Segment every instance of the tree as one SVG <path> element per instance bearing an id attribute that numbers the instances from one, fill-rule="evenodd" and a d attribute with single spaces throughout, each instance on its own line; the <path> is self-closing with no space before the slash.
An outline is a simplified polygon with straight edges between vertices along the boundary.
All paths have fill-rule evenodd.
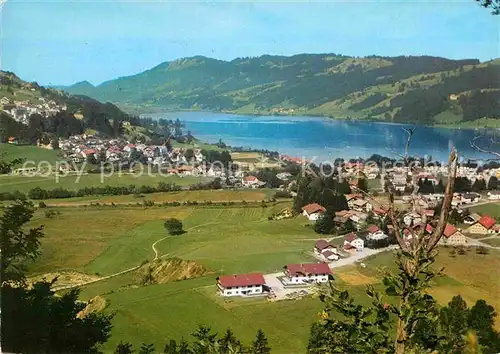
<path id="1" fill-rule="evenodd" d="M 59 145 L 59 139 L 57 138 L 53 138 L 55 139 L 52 139 L 50 143 L 53 150 L 58 150 L 60 148 Z"/>
<path id="2" fill-rule="evenodd" d="M 217 334 L 212 333 L 210 327 L 202 325 L 200 325 L 197 329 L 192 335 L 196 340 L 193 344 L 193 352 L 197 354 L 210 354 L 210 347 L 216 344 L 216 340 Z"/>
<path id="3" fill-rule="evenodd" d="M 87 305 L 77 301 L 79 290 L 73 289 L 57 297 L 51 289 L 56 279 L 51 282 L 43 281 L 34 283 L 28 288 L 24 281 L 23 267 L 26 261 L 35 259 L 39 252 L 40 238 L 43 237 L 42 227 L 26 229 L 25 225 L 31 220 L 34 212 L 33 206 L 28 202 L 18 201 L 5 208 L 4 212 L 0 219 L 0 239 L 2 252 L 1 263 L 1 274 L 2 324 L 1 328 L 2 350 L 10 352 L 35 353 L 46 353 L 95 352 L 97 346 L 105 342 L 109 338 L 111 327 L 111 320 L 113 316 L 102 313 L 92 313 L 84 315 L 78 315 Z"/>
<path id="4" fill-rule="evenodd" d="M 253 354 L 268 354 L 272 351 L 268 344 L 268 341 L 265 335 L 261 329 L 260 328 L 257 332 L 255 340 L 252 342 L 252 346 L 250 349 L 250 353 Z"/>
<path id="5" fill-rule="evenodd" d="M 30 289 L 24 286 L 12 287 L 4 283 L 2 287 L 2 349 L 7 352 L 24 353 L 84 353 L 95 352 L 97 346 L 107 341 L 110 335 L 112 315 L 101 313 L 92 313 L 82 316 L 77 316 L 87 305 L 78 301 L 79 290 L 73 289 L 63 295 L 55 296 L 51 288 L 53 282 L 42 282 L 35 283 Z"/>
<path id="6" fill-rule="evenodd" d="M 10 173 L 15 165 L 22 164 L 24 160 L 25 159 L 18 158 L 11 160 L 10 161 L 6 160 L 6 152 L 0 152 L 0 174 L 6 174 Z"/>
<path id="7" fill-rule="evenodd" d="M 165 345 L 163 353 L 166 354 L 177 354 L 178 352 L 178 348 L 177 343 L 175 340 L 171 340 Z"/>
<path id="8" fill-rule="evenodd" d="M 333 230 L 335 225 L 334 223 L 333 214 L 327 212 L 317 219 L 314 225 L 314 230 L 316 233 L 323 234 L 331 234 Z"/>
<path id="9" fill-rule="evenodd" d="M 498 182 L 498 178 L 495 176 L 491 176 L 488 181 L 488 190 L 495 190 L 497 189 L 499 185 Z"/>
<path id="10" fill-rule="evenodd" d="M 43 236 L 43 227 L 31 228 L 26 231 L 24 225 L 30 221 L 33 216 L 35 209 L 31 203 L 24 201 L 18 201 L 13 204 L 5 208 L 3 215 L 0 216 L 0 248 L 2 251 L 0 261 L 0 277 L 3 282 L 11 280 L 20 281 L 24 279 L 24 268 L 26 261 L 33 260 L 40 254 L 39 245 L 40 247 L 40 240 Z"/>
<path id="11" fill-rule="evenodd" d="M 173 218 L 170 218 L 165 221 L 164 226 L 170 235 L 178 235 L 184 233 L 183 229 L 183 225 L 181 221 L 177 219 Z"/>
<path id="12" fill-rule="evenodd" d="M 241 343 L 235 336 L 233 332 L 230 328 L 228 328 L 221 339 L 218 340 L 220 354 L 223 354 L 230 353 L 230 350 L 241 350 Z"/>
<path id="13" fill-rule="evenodd" d="M 493 15 L 499 15 L 500 13 L 500 0 L 476 0 L 482 7 L 491 9 Z"/>
<path id="14" fill-rule="evenodd" d="M 366 179 L 364 178 L 360 178 L 357 185 L 358 189 L 364 192 L 368 192 L 368 183 Z"/>
<path id="15" fill-rule="evenodd" d="M 120 342 L 116 347 L 114 353 L 115 354 L 132 354 L 134 351 L 132 346 L 133 345 L 128 342 L 124 342 L 120 341 Z M 175 354 L 174 352 L 173 354 Z"/>
<path id="16" fill-rule="evenodd" d="M 139 350 L 139 354 L 154 354 L 155 352 L 155 345 L 152 343 L 148 344 L 146 343 L 142 343 L 140 348 Z"/>
<path id="17" fill-rule="evenodd" d="M 469 312 L 466 303 L 460 295 L 454 296 L 447 306 L 442 308 L 439 315 L 442 330 L 447 339 L 447 352 L 462 352 L 465 346 L 465 341 L 464 339 L 468 329 L 468 325 L 467 323 Z"/>
<path id="18" fill-rule="evenodd" d="M 479 343 L 484 347 L 489 349 L 484 352 L 497 353 L 500 351 L 500 337 L 494 326 L 495 318 L 497 315 L 494 308 L 481 299 L 476 301 L 475 305 L 470 310 L 468 314 L 467 322 L 470 328 L 474 329 L 479 339 Z"/>
<path id="19" fill-rule="evenodd" d="M 484 179 L 476 179 L 472 185 L 472 191 L 476 192 L 480 192 L 486 190 L 486 183 Z"/>

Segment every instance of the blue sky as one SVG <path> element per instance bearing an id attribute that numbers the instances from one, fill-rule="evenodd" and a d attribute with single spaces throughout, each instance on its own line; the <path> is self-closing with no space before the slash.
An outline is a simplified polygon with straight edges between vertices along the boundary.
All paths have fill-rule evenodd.
<path id="1" fill-rule="evenodd" d="M 477 58 L 483 61 L 499 57 L 499 17 L 492 16 L 489 11 L 481 8 L 472 0 L 383 1 L 379 0 L 314 2 L 286 1 L 265 2 L 261 1 L 207 2 L 181 1 L 128 1 L 8 0 L 2 8 L 1 23 L 1 68 L 13 71 L 23 79 L 44 84 L 71 84 L 84 79 L 96 84 L 107 80 L 140 72 L 162 62 L 195 55 L 202 55 L 227 60 L 245 56 L 256 56 L 264 54 L 331 53 L 359 56 L 375 54 L 388 56 L 401 55 L 433 55 L 454 58 Z"/>

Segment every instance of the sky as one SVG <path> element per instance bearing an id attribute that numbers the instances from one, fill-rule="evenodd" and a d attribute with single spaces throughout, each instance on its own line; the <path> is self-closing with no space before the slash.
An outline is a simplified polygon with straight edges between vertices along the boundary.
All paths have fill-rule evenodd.
<path id="1" fill-rule="evenodd" d="M 12 71 L 25 80 L 38 82 L 43 85 L 67 85 L 86 80 L 94 84 L 119 77 L 138 73 L 164 62 L 195 55 L 201 55 L 225 60 L 267 54 L 291 55 L 301 53 L 335 53 L 354 56 L 379 55 L 387 56 L 406 55 L 432 55 L 456 59 L 465 58 L 477 58 L 484 61 L 499 57 L 500 17 L 491 15 L 489 10 L 481 8 L 472 0 L 393 0 L 306 1 L 204 1 L 192 1 L 32 0 L 7 0 L 1 9 L 0 44 L 0 69 Z"/>

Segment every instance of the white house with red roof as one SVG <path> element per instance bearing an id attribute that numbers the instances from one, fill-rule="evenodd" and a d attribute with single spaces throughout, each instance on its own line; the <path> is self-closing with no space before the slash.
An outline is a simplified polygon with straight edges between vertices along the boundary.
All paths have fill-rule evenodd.
<path id="1" fill-rule="evenodd" d="M 224 275 L 217 278 L 217 286 L 221 295 L 224 296 L 241 296 L 258 295 L 263 293 L 264 289 L 265 281 L 262 273 L 249 273 L 248 274 L 228 275 Z"/>
<path id="2" fill-rule="evenodd" d="M 288 284 L 304 284 L 319 283 L 323 283 L 328 281 L 331 274 L 331 270 L 327 263 L 314 263 L 310 264 L 289 264 L 285 266 L 285 279 Z"/>
<path id="3" fill-rule="evenodd" d="M 320 205 L 316 203 L 310 203 L 312 204 L 308 204 L 303 207 L 302 208 L 302 214 L 308 218 L 309 220 L 314 221 L 318 220 L 320 216 L 322 216 L 326 210 L 325 208 Z"/>
<path id="4" fill-rule="evenodd" d="M 348 251 L 353 249 L 352 248 L 348 246 L 351 246 L 355 248 L 355 250 L 359 250 L 359 251 L 364 249 L 364 240 L 358 237 L 355 233 L 351 232 L 344 237 L 344 250 Z"/>
<path id="5" fill-rule="evenodd" d="M 379 227 L 375 225 L 372 225 L 367 228 L 368 235 L 365 237 L 369 240 L 380 240 L 384 239 L 388 237 Z"/>
<path id="6" fill-rule="evenodd" d="M 247 176 L 243 178 L 242 182 L 243 186 L 250 188 L 256 188 L 260 186 L 261 184 L 261 182 L 257 177 L 253 176 Z"/>
<path id="7" fill-rule="evenodd" d="M 439 242 L 443 244 L 450 245 L 463 245 L 467 243 L 467 238 L 463 235 L 461 231 L 455 227 L 455 226 L 448 223 L 446 226 L 442 236 Z"/>
<path id="8" fill-rule="evenodd" d="M 317 241 L 316 242 L 313 250 L 315 254 L 324 258 L 325 260 L 330 261 L 334 261 L 339 259 L 340 257 L 338 253 L 337 252 L 337 248 L 329 243 L 328 241 L 322 239 Z"/>
<path id="9" fill-rule="evenodd" d="M 485 234 L 489 233 L 492 228 L 496 223 L 496 220 L 488 215 L 483 215 L 478 221 L 470 226 L 467 230 L 468 233 L 479 234 Z"/>

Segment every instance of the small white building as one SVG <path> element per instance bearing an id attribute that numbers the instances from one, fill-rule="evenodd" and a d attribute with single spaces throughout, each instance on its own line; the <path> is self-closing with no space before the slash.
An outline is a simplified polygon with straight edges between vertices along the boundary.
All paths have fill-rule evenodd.
<path id="1" fill-rule="evenodd" d="M 311 203 L 313 204 L 308 204 L 303 207 L 302 208 L 302 214 L 307 217 L 310 221 L 315 221 L 319 219 L 324 213 L 326 209 L 320 205 L 316 203 Z"/>
<path id="2" fill-rule="evenodd" d="M 263 293 L 264 289 L 265 281 L 263 275 L 260 273 L 248 273 L 250 274 L 228 275 L 224 275 L 217 278 L 217 286 L 221 295 L 226 297 L 233 296 L 240 296 L 259 295 Z"/>
<path id="3" fill-rule="evenodd" d="M 345 251 L 346 249 L 345 245 L 354 247 L 357 251 L 359 251 L 364 249 L 364 240 L 360 238 L 355 234 L 351 232 L 344 237 L 344 247 Z"/>
<path id="4" fill-rule="evenodd" d="M 261 181 L 256 177 L 254 176 L 248 176 L 244 177 L 242 182 L 243 186 L 250 188 L 256 188 L 262 185 Z"/>
<path id="5" fill-rule="evenodd" d="M 384 239 L 388 237 L 388 235 L 387 235 L 375 225 L 371 225 L 367 230 L 368 231 L 368 235 L 365 237 L 369 240 L 380 240 Z"/>
<path id="6" fill-rule="evenodd" d="M 327 263 L 317 263 L 315 264 L 289 264 L 285 266 L 285 275 L 287 283 L 292 284 L 305 284 L 320 283 L 324 283 L 328 281 L 331 274 L 330 268 Z"/>
<path id="7" fill-rule="evenodd" d="M 490 191 L 486 194 L 488 195 L 488 199 L 491 200 L 500 200 L 500 191 Z"/>

